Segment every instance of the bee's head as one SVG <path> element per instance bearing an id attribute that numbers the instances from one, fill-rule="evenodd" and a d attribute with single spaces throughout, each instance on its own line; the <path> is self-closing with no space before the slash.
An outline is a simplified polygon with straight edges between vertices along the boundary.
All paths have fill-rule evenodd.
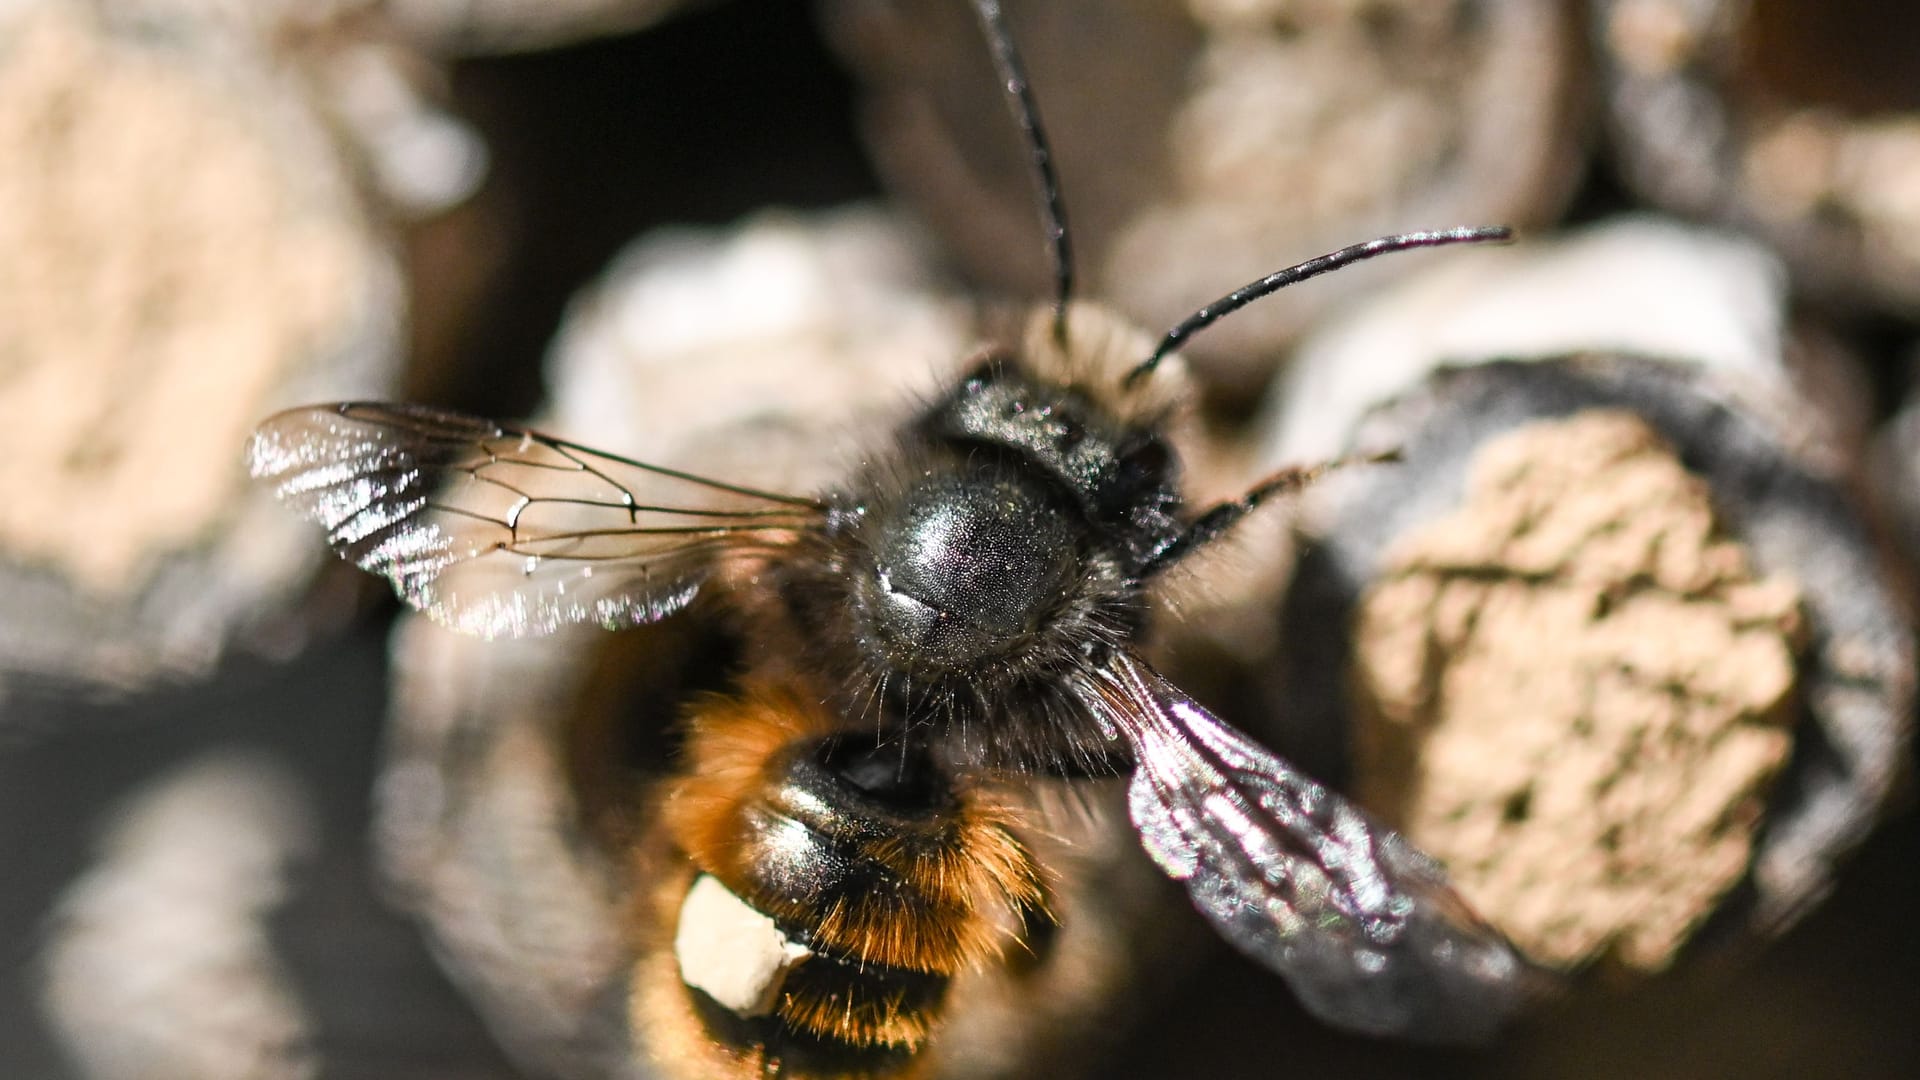
<path id="1" fill-rule="evenodd" d="M 887 666 L 913 677 L 928 678 L 967 672 L 1005 656 L 1042 631 L 1083 570 L 1082 544 L 1073 509 L 1042 486 L 993 462 L 978 467 L 939 475 L 880 510 L 867 524 L 871 564 L 857 567 L 852 585 L 853 610 L 862 638 Z"/>

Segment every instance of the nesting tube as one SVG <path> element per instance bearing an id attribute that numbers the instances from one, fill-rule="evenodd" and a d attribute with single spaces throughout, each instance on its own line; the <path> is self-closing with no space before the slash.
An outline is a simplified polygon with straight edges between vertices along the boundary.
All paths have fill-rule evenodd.
<path id="1" fill-rule="evenodd" d="M 1823 364 L 1783 315 L 1779 269 L 1755 249 L 1724 237 L 1641 219 L 1437 275 L 1362 312 L 1306 350 L 1293 391 L 1272 431 L 1272 454 L 1399 447 L 1403 462 L 1332 479 L 1310 511 L 1310 535 L 1284 609 L 1277 708 L 1303 752 L 1349 774 L 1363 800 L 1444 862 L 1463 895 L 1540 963 L 1569 970 L 1597 963 L 1644 973 L 1668 967 L 1704 926 L 1736 934 L 1776 935 L 1829 891 L 1839 862 L 1885 811 L 1907 755 L 1913 694 L 1913 637 L 1865 510 L 1852 489 L 1839 398 L 1821 399 Z"/>
<path id="2" fill-rule="evenodd" d="M 1920 97 L 1913 90 L 1912 60 L 1920 44 L 1920 18 L 1910 6 L 1857 3 L 1609 0 L 1592 6 L 1592 34 L 1600 66 L 1610 147 L 1619 175 L 1637 194 L 1655 205 L 1746 232 L 1774 247 L 1809 293 L 1841 306 L 1894 312 L 1909 318 L 1920 311 L 1920 204 L 1914 197 L 1914 178 L 1920 166 Z"/>

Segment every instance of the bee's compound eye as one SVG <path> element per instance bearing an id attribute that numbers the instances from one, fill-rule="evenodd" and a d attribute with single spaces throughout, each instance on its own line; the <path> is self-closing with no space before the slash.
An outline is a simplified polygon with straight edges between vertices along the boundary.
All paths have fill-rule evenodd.
<path id="1" fill-rule="evenodd" d="M 1146 436 L 1131 442 L 1120 449 L 1118 460 L 1122 482 L 1138 488 L 1163 482 L 1174 467 L 1174 455 L 1167 443 L 1158 437 Z"/>
<path id="2" fill-rule="evenodd" d="M 734 1013 L 746 1018 L 772 1013 L 789 972 L 813 953 L 805 946 L 790 940 L 770 917 L 752 908 L 711 875 L 702 874 L 693 882 L 681 907 L 673 947 L 683 983 L 703 992 Z"/>

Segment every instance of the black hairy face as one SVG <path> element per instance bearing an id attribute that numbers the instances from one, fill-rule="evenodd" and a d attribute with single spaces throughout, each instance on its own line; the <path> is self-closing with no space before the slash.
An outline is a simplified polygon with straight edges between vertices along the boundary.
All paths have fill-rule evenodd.
<path id="1" fill-rule="evenodd" d="M 903 430 L 898 450 L 837 496 L 837 525 L 816 557 L 796 560 L 805 578 L 788 595 L 825 665 L 842 671 L 856 711 L 878 705 L 913 728 L 926 721 L 951 729 L 993 758 L 1052 768 L 1105 770 L 1103 740 L 1061 688 L 1068 674 L 1098 662 L 1138 633 L 1144 620 L 1143 578 L 1148 561 L 1179 535 L 1174 459 L 1153 427 L 1124 423 L 1076 390 L 1029 375 L 1004 355 L 975 370 Z"/>
<path id="2" fill-rule="evenodd" d="M 969 673 L 1028 647 L 1033 636 L 1050 626 L 1056 611 L 1083 572 L 1083 531 L 1071 507 L 1018 470 L 997 462 L 939 478 L 905 493 L 900 501 L 884 508 L 885 517 L 870 519 L 872 567 L 852 581 L 854 613 L 876 658 L 914 679 Z"/>

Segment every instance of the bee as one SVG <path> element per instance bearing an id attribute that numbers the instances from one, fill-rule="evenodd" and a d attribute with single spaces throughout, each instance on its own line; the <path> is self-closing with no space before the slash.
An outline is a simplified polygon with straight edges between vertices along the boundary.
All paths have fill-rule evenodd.
<path id="1" fill-rule="evenodd" d="M 1388 251 L 1507 239 L 1501 227 L 1409 233 L 1358 244 L 1266 276 L 1197 311 L 1154 343 L 1103 310 L 1075 299 L 1066 219 L 1040 115 L 996 2 L 973 0 L 1031 156 L 1055 271 L 1054 301 L 979 349 L 962 375 L 837 488 L 813 495 L 767 491 L 621 457 L 525 428 L 417 405 L 349 403 L 296 408 L 264 421 L 249 447 L 250 470 L 291 507 L 322 525 L 332 546 L 440 624 L 483 637 L 537 636 L 584 623 L 615 630 L 667 620 L 700 597 L 731 615 L 745 658 L 731 688 L 691 703 L 681 766 L 654 794 L 635 853 L 636 956 L 629 1015 L 647 1054 L 683 1075 L 894 1076 L 925 1072 L 957 976 L 1043 960 L 1054 918 L 1023 801 L 1007 793 L 1023 777 L 1127 776 L 1128 813 L 1145 851 L 1227 941 L 1283 977 L 1311 1013 L 1351 1030 L 1453 1042 L 1485 1037 L 1533 997 L 1533 972 L 1506 940 L 1471 914 L 1431 858 L 1186 695 L 1139 655 L 1157 580 L 1266 503 L 1310 483 L 1323 468 L 1288 468 L 1218 506 L 1188 508 L 1167 429 L 1179 400 L 1160 372 L 1186 339 L 1229 312 L 1287 285 Z"/>

